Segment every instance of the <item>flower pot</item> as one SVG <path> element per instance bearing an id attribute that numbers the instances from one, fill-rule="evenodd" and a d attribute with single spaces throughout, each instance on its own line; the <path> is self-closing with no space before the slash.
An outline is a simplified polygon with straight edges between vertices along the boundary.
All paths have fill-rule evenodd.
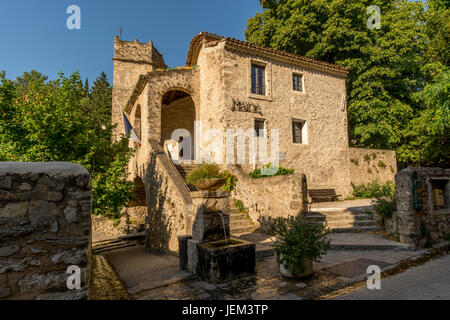
<path id="1" fill-rule="evenodd" d="M 212 178 L 210 179 L 205 179 L 201 181 L 195 183 L 194 185 L 198 190 L 207 191 L 214 191 L 218 189 L 223 186 L 226 182 L 226 179 L 222 178 Z"/>
<path id="2" fill-rule="evenodd" d="M 307 257 L 303 257 L 303 268 L 304 266 L 303 272 L 300 266 L 290 266 L 292 265 L 285 266 L 284 264 L 280 264 L 280 272 L 284 277 L 291 278 L 303 278 L 308 276 L 312 274 L 313 272 L 313 264 L 311 259 Z"/>

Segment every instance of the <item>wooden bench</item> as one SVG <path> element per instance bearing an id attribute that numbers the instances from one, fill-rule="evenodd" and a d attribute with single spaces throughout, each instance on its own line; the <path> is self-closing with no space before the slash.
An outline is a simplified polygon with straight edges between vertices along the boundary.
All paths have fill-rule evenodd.
<path id="1" fill-rule="evenodd" d="M 337 199 L 339 195 L 337 195 L 334 189 L 311 189 L 307 191 L 312 203 L 316 200 L 322 200 L 320 201 L 328 200 L 333 201 L 337 200 Z"/>

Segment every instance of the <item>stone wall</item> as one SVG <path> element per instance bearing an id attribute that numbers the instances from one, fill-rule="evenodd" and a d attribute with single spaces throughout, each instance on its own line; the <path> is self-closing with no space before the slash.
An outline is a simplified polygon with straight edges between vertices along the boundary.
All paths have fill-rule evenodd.
<path id="1" fill-rule="evenodd" d="M 296 173 L 288 176 L 277 176 L 254 179 L 249 177 L 247 173 L 237 166 L 229 166 L 229 170 L 238 177 L 238 186 L 233 192 L 233 197 L 242 201 L 249 210 L 249 214 L 252 219 L 262 230 L 266 230 L 273 218 L 282 217 L 286 218 L 291 216 L 295 216 L 306 214 L 307 210 L 307 183 L 305 175 Z"/>
<path id="2" fill-rule="evenodd" d="M 149 229 L 148 246 L 153 249 L 174 252 L 178 252 L 178 235 L 183 235 L 190 234 L 192 229 L 193 209 L 192 201 L 187 186 L 158 141 L 152 139 L 143 142 L 142 148 L 138 149 L 130 163 L 131 180 L 141 179 L 145 187 L 145 195 L 146 199 L 149 224 Z"/>
<path id="3" fill-rule="evenodd" d="M 419 247 L 427 246 L 444 241 L 450 241 L 450 169 L 411 167 L 402 170 L 395 175 L 397 204 L 397 210 L 390 222 L 391 232 L 398 233 L 401 242 L 415 244 Z M 446 201 L 445 199 L 446 208 L 435 208 L 433 203 L 432 184 L 433 180 L 445 182 L 447 186 L 445 191 Z M 417 206 L 415 206 L 415 199 L 413 181 L 414 176 L 418 187 L 417 198 Z"/>
<path id="4" fill-rule="evenodd" d="M 124 129 L 122 115 L 120 107 L 124 108 L 132 93 L 140 76 L 145 74 L 158 68 L 162 68 L 166 66 L 162 56 L 154 47 L 152 42 L 146 43 L 141 43 L 137 41 L 122 41 L 116 36 L 114 40 L 114 46 L 113 89 L 112 114 L 112 123 L 117 125 L 115 131 L 115 135 L 124 134 Z"/>
<path id="5" fill-rule="evenodd" d="M 90 177 L 86 169 L 79 165 L 70 163 L 24 163 L 2 162 L 0 166 L 0 299 L 86 299 L 88 295 L 91 243 L 91 215 L 92 197 Z M 81 289 L 69 290 L 67 285 L 68 277 L 67 268 L 74 265 L 81 269 Z"/>
<path id="6" fill-rule="evenodd" d="M 350 165 L 351 183 L 355 185 L 363 184 L 377 180 L 381 183 L 384 183 L 388 181 L 394 181 L 394 177 L 397 170 L 396 155 L 395 151 L 391 150 L 368 149 L 364 148 L 349 148 Z"/>

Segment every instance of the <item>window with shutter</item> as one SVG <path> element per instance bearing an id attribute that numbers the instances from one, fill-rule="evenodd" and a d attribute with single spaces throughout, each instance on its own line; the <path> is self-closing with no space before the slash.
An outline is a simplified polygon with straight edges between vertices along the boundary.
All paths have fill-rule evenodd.
<path id="1" fill-rule="evenodd" d="M 303 144 L 303 127 L 305 123 L 304 121 L 298 120 L 293 120 L 292 124 L 293 136 L 293 143 Z"/>
<path id="2" fill-rule="evenodd" d="M 292 75 L 293 83 L 293 90 L 303 92 L 303 76 L 298 74 L 294 74 Z"/>
<path id="3" fill-rule="evenodd" d="M 255 119 L 254 121 L 254 125 L 256 137 L 264 136 L 263 132 L 259 131 L 265 129 L 265 120 L 263 119 Z"/>
<path id="4" fill-rule="evenodd" d="M 251 69 L 251 92 L 254 94 L 265 95 L 266 90 L 265 89 L 265 67 L 263 66 L 252 64 Z"/>

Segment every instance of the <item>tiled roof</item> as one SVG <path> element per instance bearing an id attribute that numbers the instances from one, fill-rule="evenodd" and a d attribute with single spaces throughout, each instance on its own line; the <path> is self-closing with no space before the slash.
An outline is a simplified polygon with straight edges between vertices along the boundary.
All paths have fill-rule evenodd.
<path id="1" fill-rule="evenodd" d="M 224 41 L 233 47 L 237 47 L 264 54 L 272 56 L 276 58 L 282 58 L 294 61 L 298 63 L 304 64 L 314 68 L 314 67 L 347 75 L 349 68 L 305 57 L 300 55 L 252 44 L 247 42 L 206 32 L 201 32 L 192 39 L 190 46 L 186 65 L 191 66 L 196 64 L 198 56 L 203 40 L 207 42 L 218 41 Z"/>

